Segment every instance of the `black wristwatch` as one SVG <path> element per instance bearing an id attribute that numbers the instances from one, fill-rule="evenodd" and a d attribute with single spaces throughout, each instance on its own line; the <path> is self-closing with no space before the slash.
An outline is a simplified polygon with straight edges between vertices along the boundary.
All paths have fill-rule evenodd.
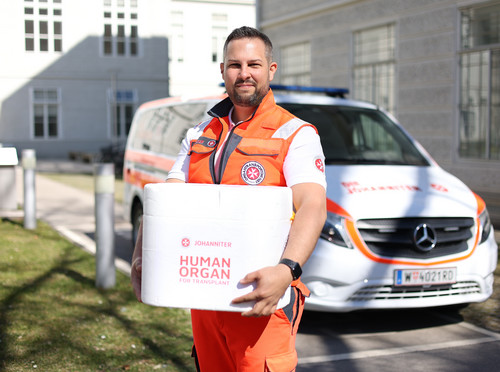
<path id="1" fill-rule="evenodd" d="M 293 280 L 297 280 L 301 275 L 302 271 L 301 267 L 299 263 L 289 259 L 284 258 L 282 259 L 281 259 L 279 263 L 288 266 L 290 269 L 292 274 Z"/>

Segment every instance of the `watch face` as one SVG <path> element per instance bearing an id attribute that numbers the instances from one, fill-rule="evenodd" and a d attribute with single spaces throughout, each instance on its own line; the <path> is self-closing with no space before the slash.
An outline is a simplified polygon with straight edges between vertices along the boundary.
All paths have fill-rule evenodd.
<path id="1" fill-rule="evenodd" d="M 300 265 L 297 263 L 295 263 L 293 271 L 293 276 L 295 280 L 299 278 L 301 276 L 302 272 Z"/>
<path id="2" fill-rule="evenodd" d="M 296 280 L 301 276 L 302 272 L 302 270 L 299 263 L 296 262 L 288 259 L 283 259 L 279 262 L 283 264 L 284 264 L 290 268 L 291 270 L 293 279 Z"/>

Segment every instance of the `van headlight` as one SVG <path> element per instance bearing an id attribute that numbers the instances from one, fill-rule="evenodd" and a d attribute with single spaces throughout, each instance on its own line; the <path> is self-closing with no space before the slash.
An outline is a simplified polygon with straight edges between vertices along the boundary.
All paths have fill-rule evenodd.
<path id="1" fill-rule="evenodd" d="M 345 218 L 333 213 L 329 212 L 327 214 L 327 219 L 321 232 L 320 238 L 339 246 L 351 249 L 353 249 L 353 245 L 350 239 L 346 230 L 345 223 Z"/>
<path id="2" fill-rule="evenodd" d="M 488 212 L 486 208 L 485 207 L 479 217 L 481 232 L 481 239 L 480 244 L 486 241 L 491 231 L 492 227 Z"/>

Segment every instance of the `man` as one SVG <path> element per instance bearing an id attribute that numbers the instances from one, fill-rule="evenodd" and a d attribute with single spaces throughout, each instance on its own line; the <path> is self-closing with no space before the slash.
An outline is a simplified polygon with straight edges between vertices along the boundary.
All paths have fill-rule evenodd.
<path id="1" fill-rule="evenodd" d="M 189 130 L 176 162 L 166 182 L 184 182 L 291 187 L 295 213 L 287 244 L 279 264 L 249 273 L 241 280 L 241 284 L 256 283 L 254 291 L 233 300 L 233 303 L 256 301 L 252 309 L 242 313 L 196 310 L 191 311 L 194 343 L 193 352 L 199 370 L 203 372 L 214 371 L 293 371 L 297 364 L 295 338 L 308 290 L 300 281 L 301 266 L 305 264 L 313 250 L 326 218 L 326 185 L 323 166 L 324 157 L 316 130 L 313 126 L 299 119 L 275 104 L 274 97 L 269 85 L 277 69 L 277 63 L 272 61 L 272 43 L 266 35 L 251 27 L 240 27 L 229 35 L 224 46 L 224 60 L 220 66 L 228 97 L 216 105 L 209 113 L 213 118 Z M 141 230 L 133 257 L 131 277 L 136 295 L 140 300 L 141 250 Z M 278 301 L 291 284 L 291 303 L 282 309 L 276 310 Z"/>

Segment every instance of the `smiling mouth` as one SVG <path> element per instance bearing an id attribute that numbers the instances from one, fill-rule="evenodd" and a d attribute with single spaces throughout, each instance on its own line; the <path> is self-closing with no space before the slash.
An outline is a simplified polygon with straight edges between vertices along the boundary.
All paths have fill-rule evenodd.
<path id="1" fill-rule="evenodd" d="M 235 86 L 238 88 L 246 89 L 251 88 L 255 88 L 256 84 L 254 82 L 248 81 L 242 82 L 244 81 L 239 81 L 241 82 L 236 82 Z"/>

